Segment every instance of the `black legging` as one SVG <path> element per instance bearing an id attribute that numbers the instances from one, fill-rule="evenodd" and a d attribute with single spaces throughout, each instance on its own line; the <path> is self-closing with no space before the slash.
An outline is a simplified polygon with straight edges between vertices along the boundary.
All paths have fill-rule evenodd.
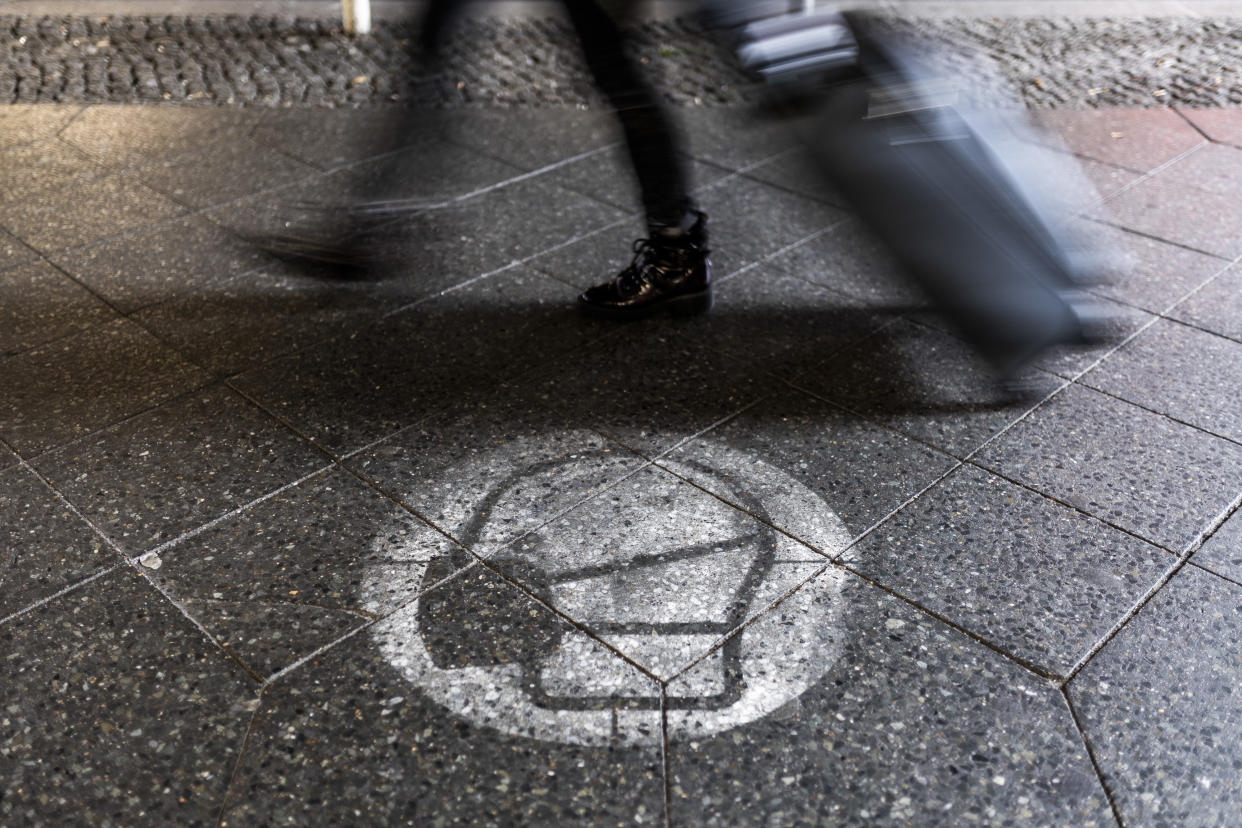
<path id="1" fill-rule="evenodd" d="M 614 107 L 623 130 L 631 162 L 638 181 L 648 224 L 652 227 L 680 225 L 693 205 L 688 193 L 687 176 L 674 126 L 661 105 L 655 92 L 642 76 L 638 68 L 625 52 L 622 35 L 614 21 L 592 0 L 563 0 L 581 43 L 585 59 L 597 85 Z"/>

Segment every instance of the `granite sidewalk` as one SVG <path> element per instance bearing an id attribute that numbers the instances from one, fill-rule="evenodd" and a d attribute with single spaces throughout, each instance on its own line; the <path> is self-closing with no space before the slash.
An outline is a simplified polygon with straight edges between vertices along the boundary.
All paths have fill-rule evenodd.
<path id="1" fill-rule="evenodd" d="M 462 109 L 403 147 L 383 138 L 384 110 L 14 105 L 0 111 L 0 824 L 117 825 L 1232 825 L 1242 805 L 1242 648 L 1242 408 L 1242 110 L 1051 110 L 1038 116 L 1080 159 L 1104 203 L 1067 193 L 1067 206 L 1133 254 L 1129 270 L 1098 292 L 1116 312 L 1116 340 L 1093 350 L 1051 354 L 1040 366 L 1046 391 L 1027 405 L 996 403 L 972 354 L 912 295 L 834 195 L 817 189 L 785 135 L 731 107 L 683 109 L 702 206 L 712 215 L 719 303 L 706 318 L 603 325 L 575 313 L 574 293 L 624 264 L 641 229 L 615 137 L 604 114 L 566 109 Z M 447 205 L 409 218 L 403 272 L 379 281 L 340 281 L 302 272 L 245 242 L 291 201 L 339 198 L 396 152 L 410 169 L 393 191 Z"/>

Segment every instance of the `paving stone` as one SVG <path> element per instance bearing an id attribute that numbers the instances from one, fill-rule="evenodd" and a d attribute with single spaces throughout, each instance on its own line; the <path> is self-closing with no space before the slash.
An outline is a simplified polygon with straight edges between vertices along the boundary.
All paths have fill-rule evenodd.
<path id="1" fill-rule="evenodd" d="M 0 272 L 0 356 L 17 353 L 100 323 L 116 318 L 116 314 L 102 301 L 49 264 L 38 262 Z"/>
<path id="2" fill-rule="evenodd" d="M 230 376 L 255 367 L 294 350 L 314 345 L 379 315 L 383 309 L 374 284 L 366 281 L 317 279 L 282 263 L 251 271 L 203 292 L 186 292 L 185 297 L 139 311 L 131 317 L 191 361 L 219 376 Z"/>
<path id="3" fill-rule="evenodd" d="M 1169 183 L 1187 186 L 1228 197 L 1236 194 L 1242 183 L 1242 149 L 1218 144 L 1209 144 L 1185 156 L 1161 171 L 1157 177 Z"/>
<path id="4" fill-rule="evenodd" d="M 762 402 L 663 458 L 658 462 L 744 509 L 754 508 L 730 490 L 741 486 L 766 507 L 764 520 L 828 555 L 839 555 L 844 546 L 954 466 L 952 459 L 898 434 L 849 415 L 802 393 L 786 391 Z"/>
<path id="5" fill-rule="evenodd" d="M 0 580 L 0 618 L 34 604 L 118 562 L 118 558 L 99 536 L 34 475 L 23 467 L 0 470 L 0 566 L 4 570 Z M 0 469 L 9 465 L 14 459 L 0 451 Z"/>
<path id="6" fill-rule="evenodd" d="M 759 824 L 921 825 L 1010 824 L 1028 821 L 1104 826 L 1115 822 L 1063 698 L 1054 688 L 979 644 L 852 577 L 829 570 L 740 633 L 739 651 L 756 653 L 732 666 L 706 662 L 670 686 L 668 761 L 672 824 L 716 825 Z M 725 730 L 714 710 L 678 709 L 671 701 L 682 688 L 723 672 L 725 680 L 752 680 L 767 715 Z"/>
<path id="7" fill-rule="evenodd" d="M 0 107 L 0 147 L 16 146 L 31 143 L 52 137 L 79 114 L 83 107 L 79 106 L 52 106 L 29 104 L 10 104 Z"/>
<path id="8" fill-rule="evenodd" d="M 954 456 L 965 457 L 1017 419 L 1028 409 L 1030 403 L 1005 399 L 995 388 L 991 372 L 966 343 L 944 332 L 900 319 L 861 343 L 831 357 L 819 370 L 808 371 L 793 381 L 798 387 L 927 443 Z M 1031 379 L 1050 392 L 1059 384 L 1049 375 L 1036 372 Z"/>
<path id="9" fill-rule="evenodd" d="M 618 127 L 612 116 L 605 111 L 587 111 L 571 108 L 543 108 L 535 110 L 506 110 L 470 109 L 453 111 L 446 121 L 446 136 L 455 143 L 478 150 L 524 170 L 539 169 L 622 140 Z"/>
<path id="10" fill-rule="evenodd" d="M 611 279 L 632 263 L 635 253 L 634 246 L 638 240 L 648 235 L 643 218 L 635 214 L 586 233 L 580 238 L 550 249 L 531 260 L 528 264 L 544 273 L 581 291 Z M 713 274 L 718 274 L 713 262 Z"/>
<path id="11" fill-rule="evenodd" d="M 0 445 L 0 470 L 6 469 L 18 463 L 20 459 L 5 446 Z"/>
<path id="12" fill-rule="evenodd" d="M 264 696 L 221 823 L 226 826 L 282 821 L 462 824 L 628 825 L 659 822 L 663 813 L 658 686 L 490 572 L 475 568 L 272 686 Z"/>
<path id="13" fill-rule="evenodd" d="M 37 255 L 35 251 L 7 232 L 0 230 L 0 272 L 33 260 Z"/>
<path id="14" fill-rule="evenodd" d="M 490 399 L 447 409 L 347 460 L 347 464 L 477 554 L 490 555 L 513 540 L 535 529 L 638 469 L 644 462 L 632 453 L 586 429 L 573 426 L 560 415 L 507 388 Z"/>
<path id="15" fill-rule="evenodd" d="M 773 254 L 782 248 L 804 239 L 839 222 L 845 215 L 841 210 L 746 178 L 730 179 L 728 186 L 707 188 L 698 196 L 701 208 L 713 219 L 709 225 L 714 272 L 721 277 L 725 277 L 748 265 Z"/>
<path id="16" fill-rule="evenodd" d="M 744 169 L 772 159 L 796 145 L 797 139 L 787 123 L 764 117 L 747 108 L 718 108 L 694 107 L 677 109 L 676 116 L 688 140 L 693 157 L 732 170 Z"/>
<path id="17" fill-rule="evenodd" d="M 1242 381 L 1242 344 L 1169 321 L 1162 319 L 1081 379 L 1082 383 L 1227 438 L 1242 442 L 1242 414 L 1235 405 L 1237 388 Z"/>
<path id="18" fill-rule="evenodd" d="M 1034 364 L 1038 369 L 1066 378 L 1074 378 L 1104 358 L 1124 340 L 1154 320 L 1153 315 L 1134 307 L 1117 303 L 1107 299 L 1101 299 L 1094 302 L 1094 310 L 1102 314 L 1102 319 L 1092 326 L 1093 341 L 1085 343 L 1062 345 L 1050 348 L 1036 358 Z"/>
<path id="19" fill-rule="evenodd" d="M 58 139 L 47 139 L 0 150 L 0 204 L 5 205 L 35 198 L 46 188 L 71 184 L 105 175 L 107 171 L 79 150 Z"/>
<path id="20" fill-rule="evenodd" d="M 1242 520 L 1236 511 L 1192 557 L 1192 562 L 1233 580 L 1242 582 Z"/>
<path id="21" fill-rule="evenodd" d="M 1242 223 L 1242 209 L 1235 198 L 1183 185 L 1157 175 L 1141 182 L 1108 202 L 1105 207 L 1093 212 L 1093 216 L 1133 231 L 1230 260 L 1242 253 L 1242 238 L 1236 230 Z"/>
<path id="22" fill-rule="evenodd" d="M 561 186 L 626 211 L 638 211 L 642 209 L 641 194 L 625 145 L 617 144 L 599 152 L 544 173 L 553 181 Z M 686 156 L 683 160 L 688 188 L 694 192 L 710 186 L 729 173 L 717 166 L 702 163 Z"/>
<path id="23" fill-rule="evenodd" d="M 315 168 L 277 152 L 249 143 L 240 144 L 226 140 L 210 140 L 185 155 L 144 165 L 136 174 L 150 188 L 191 209 L 202 209 L 282 186 L 309 177 L 317 172 Z"/>
<path id="24" fill-rule="evenodd" d="M 1204 288 L 1170 311 L 1168 316 L 1198 326 L 1223 336 L 1242 341 L 1242 268 L 1231 267 L 1209 283 Z"/>
<path id="25" fill-rule="evenodd" d="M 425 141 L 415 146 L 350 166 L 333 174 L 353 181 L 357 199 L 364 200 L 409 199 L 436 203 L 466 196 L 477 191 L 508 181 L 525 173 L 518 167 L 492 158 L 480 152 L 442 141 Z"/>
<path id="26" fill-rule="evenodd" d="M 1175 559 L 1165 552 L 974 467 L 966 465 L 848 552 L 846 557 L 853 569 L 1052 675 L 1065 676 L 1171 566 Z"/>
<path id="27" fill-rule="evenodd" d="M 147 188 L 131 174 L 120 174 L 91 180 L 46 188 L 38 198 L 5 206 L 4 225 L 9 231 L 39 251 L 47 253 L 82 245 L 181 215 L 185 211 L 173 202 Z"/>
<path id="28" fill-rule="evenodd" d="M 780 377 L 793 377 L 815 368 L 836 352 L 858 341 L 891 320 L 854 299 L 770 268 L 765 264 L 716 284 L 712 313 L 685 320 L 679 320 L 667 326 L 699 344 Z"/>
<path id="29" fill-rule="evenodd" d="M 61 133 L 62 139 L 85 152 L 99 163 L 114 169 L 143 166 L 184 154 L 187 147 L 206 142 L 232 143 L 242 141 L 255 127 L 262 113 L 239 108 L 127 105 L 127 106 L 90 106 Z"/>
<path id="30" fill-rule="evenodd" d="M 1175 302 L 1207 282 L 1229 264 L 1226 260 L 1100 224 L 1091 228 L 1090 232 L 1119 253 L 1118 265 L 1107 270 L 1104 283 L 1091 287 L 1095 293 L 1135 305 L 1154 314 L 1164 312 Z"/>
<path id="31" fill-rule="evenodd" d="M 449 541 L 346 473 L 335 471 L 314 477 L 160 553 L 163 565 L 149 575 L 234 654 L 260 675 L 270 675 L 352 630 L 413 600 L 423 589 L 423 571 Z M 376 587 L 364 594 L 358 588 L 363 581 Z"/>
<path id="32" fill-rule="evenodd" d="M 82 248 L 48 254 L 52 261 L 105 298 L 123 313 L 129 313 L 145 307 L 192 296 L 210 296 L 235 276 L 272 262 L 262 252 L 199 216 L 191 215 Z"/>
<path id="33" fill-rule="evenodd" d="M 1137 181 L 1141 177 L 1140 173 L 1123 167 L 1089 159 L 1079 159 L 1079 163 L 1083 172 L 1094 187 L 1096 196 L 1101 199 L 1109 199 Z M 1095 205 L 1096 201 L 1089 203 L 1079 201 L 1076 205 L 1080 211 Z"/>
<path id="34" fill-rule="evenodd" d="M 978 454 L 977 463 L 1178 553 L 1188 546 L 1230 502 L 1236 491 L 1233 483 L 1242 472 L 1242 447 L 1079 386 L 1071 386 Z"/>
<path id="35" fill-rule="evenodd" d="M 325 108 L 273 110 L 266 113 L 251 135 L 255 142 L 271 147 L 323 170 L 333 169 L 400 149 L 432 140 L 443 131 L 446 114 L 433 110 L 417 110 L 407 115 L 405 110 L 394 108 L 359 109 L 353 108 L 326 109 Z"/>
<path id="36" fill-rule="evenodd" d="M 1110 108 L 1092 111 L 1074 110 L 1038 111 L 1033 118 L 1044 127 L 1050 130 L 1073 152 L 1088 158 L 1145 173 L 1204 143 L 1203 136 L 1172 110 L 1145 110 Z"/>
<path id="37" fill-rule="evenodd" d="M 327 464 L 323 456 L 226 388 L 212 385 L 38 459 L 34 465 L 61 492 L 131 557 L 252 501 Z"/>
<path id="38" fill-rule="evenodd" d="M 4 821 L 14 824 L 110 824 L 123 819 L 165 824 L 203 824 L 216 820 L 259 688 L 246 673 L 204 639 L 203 634 L 129 568 L 123 568 L 4 625 L 8 653 L 0 668 L 0 700 L 6 712 L 0 727 L 6 771 L 2 781 Z"/>
<path id="39" fill-rule="evenodd" d="M 1242 710 L 1237 691 L 1242 662 L 1236 643 L 1242 627 L 1242 588 L 1191 567 L 1186 567 L 1076 676 L 1067 689 L 1125 825 L 1224 825 L 1232 822 L 1242 790 L 1238 774 L 1239 750 L 1235 735 L 1242 726 Z"/>
<path id="40" fill-rule="evenodd" d="M 0 434 L 20 453 L 30 456 L 105 427 L 206 382 L 210 376 L 188 364 L 128 320 L 116 320 L 0 361 L 0 386 L 7 391 L 0 401 Z"/>
<path id="41" fill-rule="evenodd" d="M 768 160 L 748 168 L 744 176 L 773 185 L 813 200 L 817 200 L 842 209 L 848 209 L 848 199 L 833 187 L 822 170 L 802 145 L 797 145 Z"/>
<path id="42" fill-rule="evenodd" d="M 763 268 L 783 273 L 825 286 L 871 306 L 896 310 L 922 306 L 927 302 L 925 295 L 903 272 L 882 243 L 854 218 L 830 226 L 821 234 L 800 245 L 765 262 Z"/>
<path id="43" fill-rule="evenodd" d="M 577 423 L 594 428 L 649 457 L 662 453 L 684 439 L 761 398 L 774 381 L 760 370 L 744 364 L 655 321 L 628 325 L 608 341 L 554 363 L 531 380 L 530 386 L 543 400 Z"/>
<path id="44" fill-rule="evenodd" d="M 1179 108 L 1178 113 L 1189 121 L 1212 141 L 1237 146 L 1242 145 L 1242 117 L 1236 109 L 1226 108 Z"/>

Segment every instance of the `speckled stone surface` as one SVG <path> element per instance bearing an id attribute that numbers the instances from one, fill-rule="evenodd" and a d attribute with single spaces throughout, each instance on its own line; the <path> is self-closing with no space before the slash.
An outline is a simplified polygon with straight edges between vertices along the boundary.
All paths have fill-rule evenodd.
<path id="1" fill-rule="evenodd" d="M 18 353 L 115 318 L 115 312 L 102 301 L 46 262 L 38 262 L 0 271 L 0 357 Z"/>
<path id="2" fill-rule="evenodd" d="M 199 216 L 189 216 L 86 247 L 49 254 L 49 258 L 72 276 L 96 291 L 123 312 L 128 313 L 140 308 L 185 297 L 187 293 L 207 296 L 232 277 L 260 266 L 269 260 L 258 249 L 241 241 Z"/>
<path id="3" fill-rule="evenodd" d="M 347 465 L 479 555 L 490 555 L 522 535 L 532 531 L 637 470 L 644 463 L 637 455 L 589 430 L 574 425 L 550 409 L 507 390 L 486 400 L 447 409 L 347 460 Z"/>
<path id="4" fill-rule="evenodd" d="M 1239 582 L 1242 582 L 1242 519 L 1236 511 L 1192 557 L 1192 562 Z"/>
<path id="5" fill-rule="evenodd" d="M 34 250 L 12 235 L 0 230 L 0 271 L 7 270 L 30 261 L 38 255 Z"/>
<path id="6" fill-rule="evenodd" d="M 837 626 L 803 630 L 803 658 L 818 665 L 818 680 L 765 719 L 708 737 L 695 734 L 696 712 L 670 711 L 669 763 L 672 820 L 674 825 L 994 825 L 1040 823 L 1108 826 L 1114 821 L 1063 697 L 1051 684 L 1022 671 L 984 647 L 852 577 L 826 573 L 741 634 L 757 644 L 824 603 L 840 606 Z M 694 670 L 679 681 L 702 680 Z M 697 670 L 717 670 L 707 662 Z"/>
<path id="7" fill-rule="evenodd" d="M 0 723 L 0 819 L 9 824 L 207 824 L 216 819 L 257 698 L 259 684 L 208 642 L 199 630 L 130 569 L 124 567 L 0 627 L 7 655 L 0 663 L 0 701 L 5 711 Z"/>
<path id="8" fill-rule="evenodd" d="M 264 695 L 221 825 L 233 826 L 278 822 L 357 822 L 399 825 L 660 825 L 665 798 L 661 781 L 659 690 L 653 682 L 489 572 L 476 568 L 271 686 Z M 598 698 L 564 699 L 558 660 L 594 675 L 607 663 L 617 684 Z M 403 666 L 395 669 L 388 660 L 396 655 Z"/>
<path id="9" fill-rule="evenodd" d="M 1064 676 L 1174 563 L 1174 556 L 970 465 L 964 466 L 846 554 L 850 567 L 976 634 L 1051 675 Z"/>
<path id="10" fill-rule="evenodd" d="M 162 565 L 149 576 L 176 599 L 235 655 L 260 675 L 269 676 L 316 649 L 414 599 L 423 588 L 423 570 L 449 541 L 350 475 L 337 471 L 316 476 L 159 553 Z M 375 579 L 385 586 L 361 595 L 358 584 Z"/>
<path id="11" fill-rule="evenodd" d="M 1231 267 L 1199 291 L 1168 313 L 1171 317 L 1242 342 L 1242 268 Z"/>
<path id="12" fill-rule="evenodd" d="M 1051 130 L 1055 141 L 1071 151 L 1089 158 L 1146 173 L 1182 154 L 1205 144 L 1203 136 L 1174 110 L 1101 109 L 1094 111 L 1042 110 L 1034 114 L 1033 120 L 1045 129 Z"/>
<path id="13" fill-rule="evenodd" d="M 633 176 L 629 171 L 629 157 L 623 143 L 617 143 L 549 171 L 549 177 L 559 185 L 629 212 L 642 210 L 640 194 Z M 688 187 L 694 192 L 700 192 L 714 184 L 727 175 L 729 171 L 715 165 L 704 163 L 685 156 L 683 163 Z"/>
<path id="14" fill-rule="evenodd" d="M 1085 384 L 1233 440 L 1242 442 L 1242 413 L 1235 404 L 1237 390 L 1242 381 L 1242 344 L 1170 321 L 1160 320 L 1082 379 Z"/>
<path id="15" fill-rule="evenodd" d="M 730 488 L 740 486 L 767 504 L 765 520 L 828 555 L 839 555 L 844 546 L 954 466 L 952 458 L 890 430 L 850 416 L 827 403 L 798 392 L 786 391 L 762 402 L 675 451 L 660 463 L 743 508 L 754 508 L 749 503 L 737 500 Z M 823 516 L 834 516 L 846 530 L 843 536 L 821 521 Z M 805 489 L 814 497 L 797 496 Z"/>
<path id="16" fill-rule="evenodd" d="M 903 320 L 893 323 L 857 345 L 829 358 L 817 369 L 804 371 L 794 382 L 798 387 L 959 457 L 966 456 L 1020 417 L 1030 405 L 999 396 L 988 368 L 964 342 L 943 331 Z M 1032 377 L 1038 389 L 1054 390 L 1059 383 L 1052 375 L 1037 373 Z"/>
<path id="17" fill-rule="evenodd" d="M 1228 261 L 1182 247 L 1103 225 L 1097 225 L 1093 230 L 1104 243 L 1113 245 L 1124 256 L 1121 268 L 1105 274 L 1108 281 L 1094 288 L 1095 292 L 1116 300 L 1126 302 L 1153 313 L 1163 313 L 1175 302 L 1206 282 L 1227 266 Z"/>
<path id="18" fill-rule="evenodd" d="M 0 149 L 0 205 L 6 205 L 33 198 L 50 188 L 87 180 L 106 174 L 108 170 L 95 162 L 82 151 L 61 140 L 51 138 Z"/>
<path id="19" fill-rule="evenodd" d="M 227 388 L 215 384 L 37 459 L 35 467 L 131 556 L 175 537 L 327 464 L 326 458 Z"/>
<path id="20" fill-rule="evenodd" d="M 138 177 L 152 189 L 191 209 L 201 209 L 292 183 L 316 173 L 314 167 L 258 145 L 209 139 L 191 153 L 145 165 L 137 173 Z"/>
<path id="21" fill-rule="evenodd" d="M 1132 231 L 1189 247 L 1195 250 L 1230 260 L 1242 253 L 1242 241 L 1237 232 L 1242 213 L 1236 198 L 1167 179 L 1159 174 L 1140 182 L 1108 202 L 1105 208 L 1092 212 L 1093 216 Z"/>
<path id="22" fill-rule="evenodd" d="M 0 450 L 0 619 L 48 597 L 60 590 L 117 563 L 119 558 L 92 529 L 34 475 L 24 468 L 6 468 L 6 451 Z"/>
<path id="23" fill-rule="evenodd" d="M 93 432 L 203 384 L 210 378 L 166 348 L 145 331 L 127 320 L 117 320 L 0 361 L 0 384 L 7 392 L 0 399 L 0 433 L 16 450 L 29 456 Z"/>
<path id="24" fill-rule="evenodd" d="M 86 153 L 99 163 L 114 169 L 137 167 L 185 154 L 187 148 L 206 142 L 235 142 L 249 134 L 265 114 L 260 110 L 232 109 L 217 110 L 192 107 L 130 105 L 89 107 L 61 132 L 61 138 Z"/>
<path id="25" fill-rule="evenodd" d="M 663 452 L 688 437 L 762 397 L 775 381 L 758 369 L 749 368 L 732 358 L 677 332 L 677 324 L 656 320 L 628 326 L 603 344 L 548 366 L 535 380 L 541 398 L 575 422 L 597 429 L 649 457 Z"/>
<path id="26" fill-rule="evenodd" d="M 1137 308 L 1108 299 L 1098 299 L 1093 310 L 1103 315 L 1103 319 L 1094 327 L 1093 334 L 1095 340 L 1087 343 L 1063 345 L 1051 348 L 1039 356 L 1035 362 L 1038 369 L 1068 379 L 1077 377 L 1114 351 L 1120 343 L 1154 320 L 1153 315 Z"/>
<path id="27" fill-rule="evenodd" d="M 405 120 L 400 109 L 375 109 L 334 108 L 330 109 L 296 109 L 279 113 L 266 111 L 249 136 L 256 143 L 273 148 L 320 169 L 333 169 L 423 142 L 443 129 L 444 125 L 438 121 L 445 117 L 438 113 L 420 113 L 423 117 Z"/>
<path id="28" fill-rule="evenodd" d="M 454 143 L 476 150 L 525 170 L 535 170 L 622 140 L 616 123 L 603 112 L 553 108 L 551 109 L 503 111 L 484 109 L 465 109 L 454 111 L 445 119 L 444 134 Z"/>
<path id="29" fill-rule="evenodd" d="M 980 464 L 1178 553 L 1188 546 L 1236 496 L 1234 482 L 1242 475 L 1242 447 L 1086 388 L 1071 386 L 978 455 Z"/>
<path id="30" fill-rule="evenodd" d="M 1242 727 L 1242 705 L 1237 690 L 1242 661 L 1237 642 L 1242 622 L 1242 588 L 1193 567 L 1186 567 L 1141 611 L 1069 685 L 1069 693 L 1126 825 L 1228 825 L 1235 819 L 1242 792 L 1242 781 L 1237 772 L 1241 753 L 1236 735 Z"/>
<path id="31" fill-rule="evenodd" d="M 6 205 L 4 212 L 6 229 L 41 252 L 49 252 L 86 244 L 175 217 L 183 213 L 184 208 L 147 187 L 130 172 L 47 188 L 37 199 Z"/>
<path id="32" fill-rule="evenodd" d="M 658 678 L 669 679 L 706 655 L 721 638 L 759 614 L 780 597 L 822 569 L 826 562 L 822 556 L 760 523 L 754 515 L 768 516 L 768 494 L 722 483 L 730 495 L 753 512 L 748 515 L 658 467 L 648 467 L 490 557 L 488 562 Z M 838 520 L 816 514 L 808 519 L 827 525 L 824 533 L 841 543 L 847 535 Z M 694 694 L 728 699 L 731 691 L 706 681 Z M 727 474 L 687 461 L 684 466 L 698 465 L 700 473 L 722 477 Z M 815 499 L 800 491 L 790 495 L 805 503 Z"/>
<path id="33" fill-rule="evenodd" d="M 54 106 L 23 104 L 11 104 L 0 109 L 0 146 L 16 146 L 52 136 L 75 118 L 80 116 L 83 106 Z"/>

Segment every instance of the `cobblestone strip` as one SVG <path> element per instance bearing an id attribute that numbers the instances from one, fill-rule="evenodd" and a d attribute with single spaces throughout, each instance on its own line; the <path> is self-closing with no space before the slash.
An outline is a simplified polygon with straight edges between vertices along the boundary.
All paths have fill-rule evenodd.
<path id="1" fill-rule="evenodd" d="M 242 106 L 359 106 L 405 101 L 444 106 L 598 106 L 599 100 L 588 81 L 570 28 L 558 19 L 474 20 L 465 22 L 450 43 L 438 73 L 419 77 L 405 51 L 413 30 L 403 24 L 381 24 L 372 35 L 349 39 L 333 21 L 286 17 L 174 16 L 144 17 L 0 17 L 0 102 L 166 102 Z M 1113 106 L 1242 106 L 1242 19 L 1007 18 L 1003 19 L 893 19 L 888 24 L 904 35 L 936 46 L 936 62 L 958 78 L 975 78 L 974 87 L 988 97 L 1002 84 L 1010 95 L 1035 108 Z M 733 67 L 719 45 L 688 19 L 644 23 L 636 27 L 634 49 L 671 103 L 690 105 L 738 104 L 755 95 L 754 87 Z"/>

